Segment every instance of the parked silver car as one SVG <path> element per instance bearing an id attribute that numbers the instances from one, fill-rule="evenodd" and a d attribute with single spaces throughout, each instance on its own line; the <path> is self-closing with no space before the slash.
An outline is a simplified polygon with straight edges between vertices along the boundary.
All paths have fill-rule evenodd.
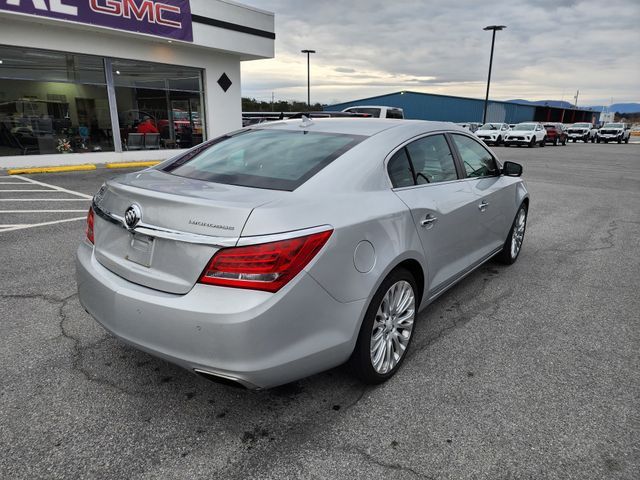
<path id="1" fill-rule="evenodd" d="M 518 163 L 506 162 L 502 166 L 493 153 L 467 131 L 450 123 L 332 118 L 293 120 L 260 124 L 214 139 L 155 167 L 108 181 L 95 196 L 87 218 L 87 235 L 77 251 L 77 278 L 80 302 L 110 332 L 130 344 L 210 378 L 254 388 L 274 387 L 348 362 L 364 382 L 379 383 L 393 375 L 401 365 L 413 337 L 417 312 L 478 266 L 495 256 L 508 265 L 517 259 L 524 238 L 529 200 Z"/>

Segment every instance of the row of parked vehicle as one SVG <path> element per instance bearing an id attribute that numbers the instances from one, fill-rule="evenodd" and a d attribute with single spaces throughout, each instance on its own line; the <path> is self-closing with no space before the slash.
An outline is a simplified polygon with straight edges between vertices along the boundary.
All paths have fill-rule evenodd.
<path id="1" fill-rule="evenodd" d="M 623 142 L 628 144 L 631 132 L 630 124 L 620 123 L 606 123 L 599 129 L 595 128 L 592 124 L 587 122 L 568 125 L 557 123 L 524 122 L 517 124 L 495 123 L 487 123 L 479 127 L 474 133 L 487 144 L 508 146 L 515 145 L 524 145 L 531 147 L 536 145 L 545 146 L 546 144 L 565 145 L 570 141 L 575 142 L 579 141 L 596 143 Z"/>

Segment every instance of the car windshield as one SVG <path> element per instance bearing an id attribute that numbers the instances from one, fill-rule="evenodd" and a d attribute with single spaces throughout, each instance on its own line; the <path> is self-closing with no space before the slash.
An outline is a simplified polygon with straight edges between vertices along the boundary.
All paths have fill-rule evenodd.
<path id="1" fill-rule="evenodd" d="M 502 124 L 496 123 L 486 123 L 479 128 L 479 130 L 496 130 L 500 129 Z"/>
<path id="2" fill-rule="evenodd" d="M 603 128 L 622 128 L 622 124 L 620 123 L 608 123 L 604 125 Z"/>
<path id="3" fill-rule="evenodd" d="M 183 155 L 164 167 L 163 171 L 180 176 L 219 183 L 268 189 L 292 191 L 301 185 L 327 165 L 367 137 L 363 136 L 320 132 L 256 129 L 242 131 L 234 135 L 221 137 Z"/>
<path id="4" fill-rule="evenodd" d="M 536 126 L 536 124 L 519 124 L 515 126 L 514 130 L 521 131 L 527 131 L 534 130 Z"/>
<path id="5" fill-rule="evenodd" d="M 590 128 L 591 126 L 591 124 L 587 123 L 577 123 L 572 126 L 575 128 Z"/>

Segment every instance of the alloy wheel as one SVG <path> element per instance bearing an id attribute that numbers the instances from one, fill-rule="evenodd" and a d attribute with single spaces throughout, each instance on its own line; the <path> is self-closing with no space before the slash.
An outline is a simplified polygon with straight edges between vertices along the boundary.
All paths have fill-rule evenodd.
<path id="1" fill-rule="evenodd" d="M 370 357 L 372 366 L 377 373 L 383 375 L 388 373 L 396 367 L 404 355 L 410 340 L 415 320 L 416 306 L 415 294 L 410 283 L 405 280 L 400 280 L 392 285 L 385 294 L 378 308 L 373 324 L 370 342 Z"/>
<path id="2" fill-rule="evenodd" d="M 518 213 L 513 229 L 512 237 L 511 242 L 511 257 L 515 259 L 518 255 L 522 245 L 524 237 L 526 224 L 526 210 L 523 208 L 521 208 Z"/>

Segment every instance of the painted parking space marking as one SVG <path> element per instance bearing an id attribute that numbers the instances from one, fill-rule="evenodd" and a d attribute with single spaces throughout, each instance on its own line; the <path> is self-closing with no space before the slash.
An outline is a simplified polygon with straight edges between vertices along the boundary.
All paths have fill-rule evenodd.
<path id="1" fill-rule="evenodd" d="M 0 210 L 0 233 L 58 224 L 86 220 L 86 209 L 77 209 L 76 205 L 70 205 L 70 208 L 58 208 L 57 202 L 79 202 L 88 203 L 93 197 L 86 194 L 36 180 L 20 175 L 14 175 L 10 177 L 0 176 L 0 194 L 9 194 L 13 197 L 21 198 L 0 198 L 0 202 L 8 208 Z M 72 217 L 45 221 L 47 215 L 54 218 L 60 214 L 74 215 Z M 31 202 L 46 203 L 49 208 L 35 209 L 38 205 Z M 42 193 L 47 193 L 46 198 L 38 198 Z M 78 216 L 79 212 L 85 215 Z M 18 207 L 25 205 L 24 209 Z M 44 214 L 44 218 L 38 217 Z"/>

